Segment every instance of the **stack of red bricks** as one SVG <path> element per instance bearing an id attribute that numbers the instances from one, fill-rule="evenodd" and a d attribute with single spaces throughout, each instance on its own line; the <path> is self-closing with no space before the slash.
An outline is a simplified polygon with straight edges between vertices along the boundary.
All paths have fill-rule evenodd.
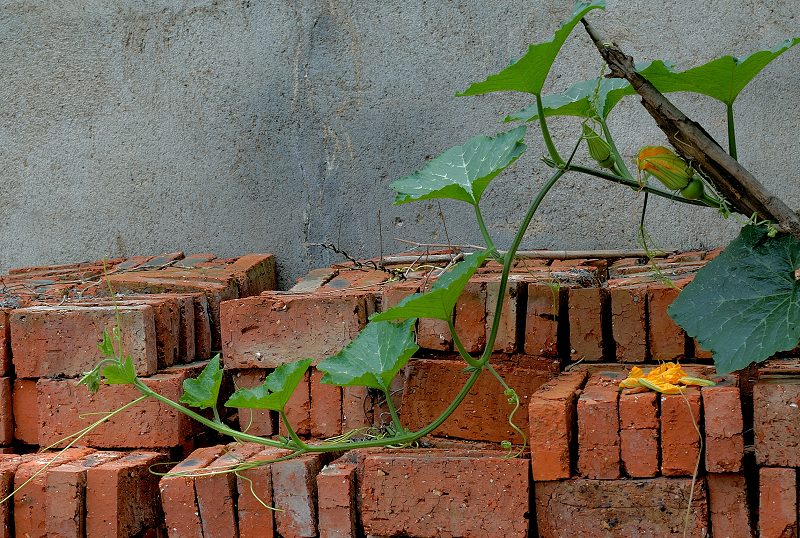
<path id="1" fill-rule="evenodd" d="M 72 477 L 85 516 L 75 518 L 81 537 L 100 520 L 122 537 L 154 530 L 178 536 L 447 536 L 682 535 L 697 463 L 697 481 L 691 496 L 690 535 L 745 536 L 755 527 L 765 536 L 781 536 L 797 526 L 797 485 L 800 385 L 791 382 L 792 361 L 758 379 L 730 377 L 675 397 L 617 389 L 629 365 L 680 359 L 690 373 L 712 378 L 709 357 L 668 318 L 666 306 L 716 252 L 689 252 L 656 260 L 521 260 L 513 267 L 491 360 L 523 403 L 513 422 L 529 435 L 530 452 L 511 460 L 498 450 L 500 441 L 523 442 L 508 423 L 509 407 L 500 384 L 490 375 L 482 376 L 459 409 L 426 440 L 425 450 L 363 450 L 276 462 L 233 474 L 222 472 L 238 465 L 278 458 L 282 452 L 247 443 L 224 445 L 166 407 L 148 401 L 82 439 L 66 460 L 37 477 L 37 492 L 60 482 L 56 470 Z M 5 401 L 14 403 L 15 426 L 9 413 L 0 413 L 0 431 L 8 432 L 3 444 L 45 446 L 75 432 L 98 416 L 80 420 L 77 413 L 109 411 L 137 395 L 126 387 L 103 386 L 97 398 L 74 383 L 100 358 L 95 346 L 103 329 L 111 329 L 122 314 L 124 339 L 139 373 L 159 391 L 177 401 L 183 380 L 197 374 L 212 350 L 221 349 L 228 387 L 255 387 L 278 365 L 311 357 L 315 364 L 345 347 L 376 313 L 435 283 L 438 270 L 395 266 L 389 271 L 346 265 L 312 271 L 287 292 L 274 291 L 274 260 L 265 254 L 220 261 L 209 255 L 176 255 L 14 271 L 0 282 L 7 291 L 0 305 L 17 308 L 0 314 L 0 359 L 6 360 Z M 467 378 L 445 322 L 421 319 L 414 330 L 421 349 L 396 379 L 393 394 L 404 425 L 413 431 L 439 416 Z M 388 410 L 380 395 L 361 389 L 323 384 L 314 366 L 287 406 L 287 417 L 301 437 L 318 440 L 388 424 Z M 489 261 L 470 281 L 456 307 L 453 322 L 465 347 L 473 354 L 483 353 L 497 301 L 501 267 Z M 132 486 L 93 490 L 93 475 L 132 460 L 143 465 L 178 459 L 190 455 L 162 479 L 156 495 L 153 475 L 131 471 L 128 475 L 141 478 L 143 514 L 133 520 L 125 516 Z M 243 410 L 226 418 L 255 435 L 286 434 L 273 412 Z M 26 455 L 0 460 L 7 490 L 45 464 Z M 100 494 L 120 512 L 115 524 L 89 507 Z M 6 512 L 6 534 L 32 498 Z M 111 301 L 104 285 L 104 274 L 115 292 L 126 294 Z M 748 436 L 753 421 L 755 451 Z"/>
<path id="2" fill-rule="evenodd" d="M 103 358 L 97 345 L 104 335 L 121 326 L 122 345 L 145 384 L 176 401 L 181 396 L 183 380 L 198 375 L 219 343 L 219 305 L 222 301 L 275 288 L 275 258 L 267 253 L 223 260 L 209 254 L 189 255 L 174 253 L 157 256 L 14 270 L 0 278 L 0 358 L 3 376 L 0 380 L 0 443 L 10 455 L 0 462 L 5 496 L 34 475 L 34 480 L 9 504 L 4 504 L 2 536 L 31 536 L 131 536 L 162 526 L 162 511 L 157 492 L 158 478 L 149 471 L 152 465 L 181 457 L 203 438 L 199 426 L 184 415 L 151 399 L 115 416 L 78 439 L 73 436 L 103 416 L 140 396 L 131 386 L 108 385 L 94 396 L 77 381 Z M 63 446 L 74 440 L 75 446 L 46 467 L 53 454 L 30 453 L 40 447 Z"/>

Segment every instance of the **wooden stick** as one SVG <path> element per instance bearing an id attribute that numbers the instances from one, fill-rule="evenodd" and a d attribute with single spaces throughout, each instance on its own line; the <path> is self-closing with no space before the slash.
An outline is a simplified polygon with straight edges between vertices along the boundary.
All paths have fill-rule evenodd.
<path id="1" fill-rule="evenodd" d="M 544 259 L 559 260 L 582 259 L 609 259 L 632 258 L 648 258 L 648 252 L 644 250 L 577 250 L 573 251 L 561 250 L 531 250 L 527 251 L 517 251 L 516 259 Z M 419 255 L 408 255 L 388 256 L 383 258 L 383 264 L 397 264 L 418 262 L 423 263 L 450 262 L 457 254 L 441 254 L 427 255 L 421 254 Z M 656 253 L 650 252 L 650 256 L 658 258 L 667 256 L 671 253 L 660 252 Z M 500 251 L 501 255 L 505 255 L 505 251 Z"/>
<path id="2" fill-rule="evenodd" d="M 748 170 L 727 154 L 702 126 L 688 118 L 635 69 L 633 58 L 622 52 L 617 45 L 604 39 L 584 18 L 584 27 L 610 69 L 610 77 L 625 78 L 641 97 L 642 103 L 680 155 L 707 176 L 735 210 L 748 217 L 756 213 L 759 218 L 776 222 L 782 229 L 800 240 L 800 218 L 780 199 L 768 192 L 764 187 Z"/>

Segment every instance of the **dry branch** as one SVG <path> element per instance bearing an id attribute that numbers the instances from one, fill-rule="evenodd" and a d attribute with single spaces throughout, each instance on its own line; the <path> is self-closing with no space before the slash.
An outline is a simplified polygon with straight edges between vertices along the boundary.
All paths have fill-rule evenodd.
<path id="1" fill-rule="evenodd" d="M 776 222 L 781 229 L 800 239 L 800 218 L 783 201 L 766 190 L 762 184 L 746 169 L 726 152 L 705 130 L 702 126 L 689 118 L 675 106 L 635 69 L 633 58 L 621 51 L 617 45 L 604 39 L 584 18 L 584 27 L 610 69 L 609 77 L 626 79 L 641 97 L 642 103 L 680 155 L 708 178 L 719 192 L 726 198 L 732 209 L 748 217 L 756 213 L 759 218 Z"/>

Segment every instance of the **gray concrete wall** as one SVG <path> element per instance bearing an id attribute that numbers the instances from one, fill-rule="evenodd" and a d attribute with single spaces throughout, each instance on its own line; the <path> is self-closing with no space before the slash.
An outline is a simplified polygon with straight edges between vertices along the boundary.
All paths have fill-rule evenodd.
<path id="1" fill-rule="evenodd" d="M 451 242 L 477 242 L 481 239 L 466 205 L 432 202 L 393 207 L 389 182 L 421 167 L 427 158 L 478 133 L 491 134 L 504 127 L 499 118 L 529 103 L 529 96 L 508 94 L 454 99 L 453 94 L 517 58 L 530 42 L 547 39 L 572 8 L 572 0 L 517 1 L 375 0 L 127 0 L 2 0 L 0 10 L 0 271 L 15 266 L 177 250 L 210 251 L 227 256 L 255 250 L 276 252 L 284 286 L 308 268 L 340 259 L 314 244 L 330 241 L 357 256 L 376 255 L 381 234 L 385 253 L 401 250 L 396 237 L 425 242 L 446 242 L 442 211 Z M 670 58 L 686 68 L 726 53 L 745 54 L 800 33 L 800 2 L 793 0 L 696 1 L 608 0 L 608 12 L 591 15 L 597 25 L 639 59 Z M 800 50 L 799 46 L 778 59 L 738 100 L 740 160 L 793 207 L 800 207 Z M 525 248 L 632 248 L 643 198 L 632 191 L 593 179 L 570 175 L 556 187 L 531 225 Z M 544 151 L 535 130 L 530 130 L 528 152 L 513 169 L 496 179 L 485 196 L 485 216 L 499 245 L 507 245 L 529 201 L 548 171 L 537 159 Z M 706 211 L 661 201 L 651 202 L 648 228 L 658 247 L 711 247 L 732 238 L 737 226 Z M 599 71 L 601 63 L 583 33 L 574 33 L 546 85 L 554 92 Z M 611 124 L 624 155 L 630 160 L 641 145 L 663 143 L 663 137 L 632 98 L 615 113 Z M 676 102 L 724 141 L 724 110 L 717 102 L 676 95 Z M 552 121 L 558 145 L 567 152 L 577 131 L 574 120 Z"/>

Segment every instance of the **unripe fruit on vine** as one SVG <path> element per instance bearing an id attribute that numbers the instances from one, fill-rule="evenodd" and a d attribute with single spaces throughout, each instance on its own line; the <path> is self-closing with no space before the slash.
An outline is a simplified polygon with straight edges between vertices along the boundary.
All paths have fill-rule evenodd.
<path id="1" fill-rule="evenodd" d="M 637 160 L 638 169 L 647 173 L 655 177 L 670 190 L 674 191 L 686 188 L 694 176 L 694 170 L 684 161 L 671 150 L 665 147 L 659 146 L 649 146 L 641 149 L 638 155 Z"/>
<path id="2" fill-rule="evenodd" d="M 589 153 L 592 158 L 601 166 L 609 169 L 613 169 L 614 163 L 610 146 L 601 136 L 591 129 L 585 122 L 583 125 L 583 136 L 587 141 Z"/>
<path id="3" fill-rule="evenodd" d="M 704 194 L 704 186 L 702 182 L 698 177 L 694 177 L 685 188 L 681 189 L 680 193 L 683 197 L 688 199 L 695 200 L 702 198 Z"/>

